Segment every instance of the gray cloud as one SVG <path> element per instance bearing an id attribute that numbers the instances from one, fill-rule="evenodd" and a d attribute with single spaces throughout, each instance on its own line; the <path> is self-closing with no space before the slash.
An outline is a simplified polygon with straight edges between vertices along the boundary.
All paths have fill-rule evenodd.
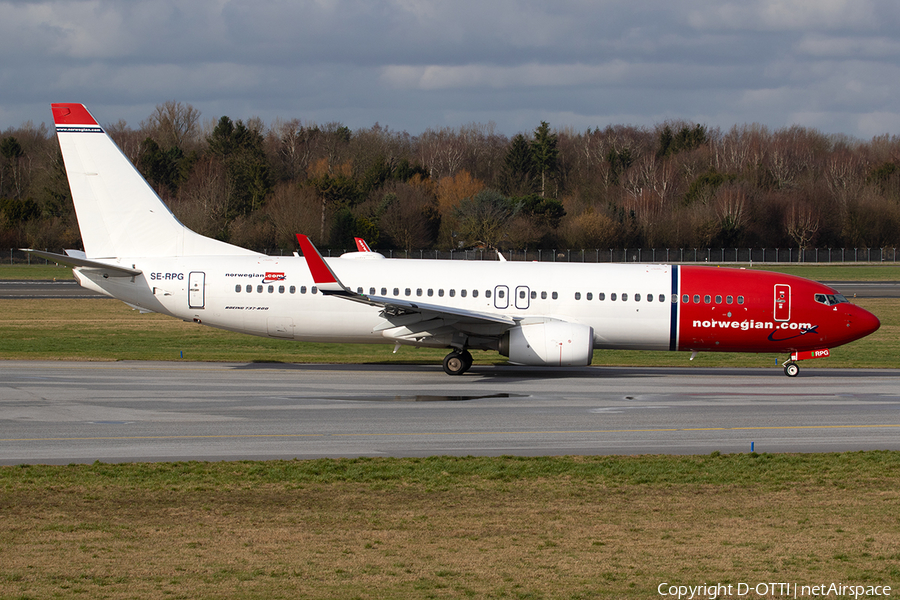
<path id="1" fill-rule="evenodd" d="M 49 120 L 50 101 L 83 101 L 104 123 L 125 119 L 135 127 L 157 103 L 172 98 L 193 104 L 206 118 L 295 117 L 321 122 L 338 120 L 354 128 L 378 123 L 415 134 L 430 127 L 492 121 L 506 134 L 533 129 L 543 118 L 556 127 L 586 128 L 616 123 L 650 125 L 676 117 L 720 127 L 756 122 L 774 128 L 798 124 L 860 137 L 896 132 L 899 126 L 900 6 L 889 0 L 654 0 L 638 3 L 615 0 L 563 0 L 550 3 L 537 0 L 281 0 L 115 1 L 108 0 L 0 1 L 0 129 Z"/>

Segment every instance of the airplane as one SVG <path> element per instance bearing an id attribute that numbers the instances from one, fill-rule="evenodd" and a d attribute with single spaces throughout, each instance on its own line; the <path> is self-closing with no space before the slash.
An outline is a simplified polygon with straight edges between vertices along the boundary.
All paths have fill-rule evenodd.
<path id="1" fill-rule="evenodd" d="M 52 104 L 54 120 L 85 250 L 67 250 L 65 255 L 29 249 L 32 253 L 71 267 L 80 285 L 120 300 L 143 312 L 155 312 L 213 327 L 259 336 L 314 342 L 386 344 L 450 349 L 441 366 L 448 375 L 462 375 L 472 366 L 472 350 L 497 351 L 513 364 L 537 366 L 590 366 L 594 350 L 611 349 L 687 351 L 737 352 L 790 354 L 783 364 L 785 374 L 794 378 L 799 372 L 798 361 L 829 356 L 831 349 L 869 335 L 881 326 L 878 319 L 828 286 L 796 276 L 734 268 L 662 264 L 607 264 L 389 259 L 357 240 L 357 251 L 325 259 L 306 235 L 296 235 L 302 256 L 274 257 L 203 236 L 182 225 L 82 104 Z"/>

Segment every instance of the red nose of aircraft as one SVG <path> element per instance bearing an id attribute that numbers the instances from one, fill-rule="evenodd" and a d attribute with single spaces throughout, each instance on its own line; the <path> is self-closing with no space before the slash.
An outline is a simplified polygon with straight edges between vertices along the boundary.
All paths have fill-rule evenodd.
<path id="1" fill-rule="evenodd" d="M 847 324 L 847 342 L 853 341 L 869 335 L 880 328 L 880 322 L 878 318 L 868 311 L 858 306 L 853 305 L 849 305 L 846 312 Z"/>

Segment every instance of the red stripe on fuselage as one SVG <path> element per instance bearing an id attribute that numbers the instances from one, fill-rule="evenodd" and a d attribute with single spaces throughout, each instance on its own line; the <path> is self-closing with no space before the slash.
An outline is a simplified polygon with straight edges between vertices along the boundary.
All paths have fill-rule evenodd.
<path id="1" fill-rule="evenodd" d="M 863 337 L 878 329 L 880 323 L 871 313 L 849 303 L 828 306 L 815 300 L 815 294 L 837 294 L 835 290 L 819 283 L 798 277 L 768 272 L 729 268 L 699 267 L 681 266 L 678 350 L 765 352 L 791 352 L 835 347 Z M 787 320 L 776 320 L 780 315 L 776 314 L 776 286 L 790 286 L 790 312 Z"/>

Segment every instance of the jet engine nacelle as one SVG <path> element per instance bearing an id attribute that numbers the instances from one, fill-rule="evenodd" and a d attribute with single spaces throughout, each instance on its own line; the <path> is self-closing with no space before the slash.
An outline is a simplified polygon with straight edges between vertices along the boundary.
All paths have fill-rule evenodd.
<path id="1" fill-rule="evenodd" d="M 557 320 L 523 324 L 511 329 L 500 340 L 500 353 L 509 358 L 510 362 L 523 365 L 546 366 L 586 366 L 591 363 L 593 351 L 593 329 L 585 325 Z"/>

